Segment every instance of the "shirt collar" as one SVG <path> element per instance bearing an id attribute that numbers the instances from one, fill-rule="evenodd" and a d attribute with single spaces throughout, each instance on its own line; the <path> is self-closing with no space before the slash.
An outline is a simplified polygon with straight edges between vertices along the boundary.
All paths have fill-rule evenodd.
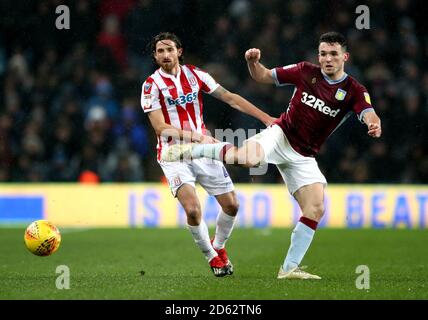
<path id="1" fill-rule="evenodd" d="M 326 75 L 322 69 L 321 72 L 325 80 L 330 84 L 335 84 L 339 83 L 343 81 L 347 78 L 348 74 L 345 72 L 343 76 L 340 79 L 336 80 L 332 80 L 327 74 Z"/>
<path id="2" fill-rule="evenodd" d="M 167 73 L 162 70 L 162 68 L 160 68 L 158 69 L 161 76 L 173 79 L 179 79 L 181 74 L 181 65 L 179 65 L 179 69 L 177 75 L 175 76 Z"/>

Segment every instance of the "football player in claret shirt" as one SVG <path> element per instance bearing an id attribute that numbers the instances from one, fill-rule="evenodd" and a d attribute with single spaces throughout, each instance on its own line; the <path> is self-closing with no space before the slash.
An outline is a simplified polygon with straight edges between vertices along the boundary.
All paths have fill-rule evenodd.
<path id="1" fill-rule="evenodd" d="M 268 128 L 247 140 L 241 149 L 227 143 L 218 143 L 206 145 L 183 144 L 164 150 L 162 156 L 165 161 L 173 161 L 180 157 L 196 159 L 203 157 L 219 159 L 231 164 L 243 164 L 247 167 L 257 166 L 261 163 L 271 163 L 277 166 L 290 192 L 297 201 L 303 214 L 292 233 L 290 246 L 285 259 L 279 270 L 277 277 L 281 279 L 321 279 L 320 277 L 302 270 L 299 266 L 312 241 L 317 226 L 324 213 L 324 191 L 326 179 L 319 169 L 314 157 L 319 151 L 322 143 L 354 112 L 360 121 L 367 125 L 369 136 L 376 138 L 381 137 L 381 123 L 372 106 L 369 94 L 364 86 L 344 71 L 344 65 L 349 57 L 345 37 L 337 32 L 330 32 L 322 35 L 319 40 L 318 53 L 319 65 L 303 62 L 286 66 L 268 69 L 260 63 L 261 51 L 255 48 L 246 51 L 245 56 L 251 77 L 258 82 L 280 86 L 292 85 L 296 88 L 286 111 Z"/>
<path id="2" fill-rule="evenodd" d="M 213 143 L 218 141 L 208 135 L 203 118 L 203 102 L 202 93 L 207 93 L 231 106 L 260 120 L 267 126 L 277 119 L 271 117 L 240 96 L 228 91 L 221 86 L 207 73 L 192 65 L 179 64 L 183 61 L 183 49 L 180 39 L 173 33 L 163 32 L 153 38 L 150 47 L 153 59 L 159 67 L 152 75 L 147 78 L 142 87 L 141 105 L 157 135 L 157 159 L 168 181 L 172 193 L 182 205 L 187 216 L 187 225 L 195 242 L 205 256 L 215 276 L 225 276 L 233 273 L 233 267 L 224 248 L 226 242 L 231 234 L 238 210 L 238 203 L 233 184 L 222 162 L 205 159 L 197 159 L 184 162 L 169 163 L 161 160 L 161 154 L 168 146 L 184 141 L 203 143 Z M 199 183 L 210 195 L 215 196 L 222 210 L 217 217 L 215 236 L 211 242 L 207 226 L 201 216 L 201 206 L 195 191 L 195 182 Z"/>

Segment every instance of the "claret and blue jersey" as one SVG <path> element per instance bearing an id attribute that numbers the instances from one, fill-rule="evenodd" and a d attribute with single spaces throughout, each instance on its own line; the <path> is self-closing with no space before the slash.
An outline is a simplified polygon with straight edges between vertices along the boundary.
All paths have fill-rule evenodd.
<path id="1" fill-rule="evenodd" d="M 291 145 L 296 151 L 305 156 L 315 156 L 326 139 L 354 112 L 362 122 L 363 113 L 374 109 L 371 105 L 370 97 L 365 87 L 353 78 L 345 73 L 341 79 L 334 81 L 324 74 L 319 66 L 306 62 L 299 63 L 272 69 L 272 74 L 277 86 L 294 85 L 295 89 L 287 110 L 280 117 L 276 122 L 283 130 Z"/>

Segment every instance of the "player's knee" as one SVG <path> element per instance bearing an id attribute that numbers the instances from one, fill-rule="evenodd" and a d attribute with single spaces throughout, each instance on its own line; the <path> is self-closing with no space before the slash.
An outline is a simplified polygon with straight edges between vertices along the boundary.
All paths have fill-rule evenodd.
<path id="1" fill-rule="evenodd" d="M 247 148 L 249 147 L 245 148 L 242 148 L 238 149 L 237 156 L 237 164 L 241 165 L 241 166 L 249 168 L 254 167 L 259 165 L 263 158 L 263 155 L 259 152 L 253 148 Z"/>
<path id="2" fill-rule="evenodd" d="M 195 204 L 184 205 L 184 210 L 185 210 L 188 220 L 197 224 L 199 224 L 201 219 L 201 210 L 199 206 Z"/>
<path id="3" fill-rule="evenodd" d="M 246 156 L 241 158 L 240 163 L 243 167 L 250 168 L 255 167 L 259 165 L 262 159 L 256 156 Z"/>
<path id="4" fill-rule="evenodd" d="M 304 216 L 316 221 L 321 221 L 319 220 L 323 217 L 325 210 L 324 205 L 321 201 L 320 203 L 314 203 L 306 206 L 302 211 Z"/>
<path id="5" fill-rule="evenodd" d="M 250 168 L 258 166 L 260 164 L 260 160 L 256 158 L 250 158 L 249 160 L 248 158 L 245 164 L 245 168 L 246 167 Z"/>
<path id="6" fill-rule="evenodd" d="M 312 211 L 314 215 L 317 219 L 318 220 L 320 220 L 323 216 L 325 212 L 325 208 L 324 203 L 320 202 L 313 205 L 313 207 Z"/>
<path id="7" fill-rule="evenodd" d="M 236 215 L 239 209 L 239 203 L 235 198 L 234 200 L 227 204 L 222 207 L 222 209 L 225 213 L 229 215 L 234 216 Z"/>

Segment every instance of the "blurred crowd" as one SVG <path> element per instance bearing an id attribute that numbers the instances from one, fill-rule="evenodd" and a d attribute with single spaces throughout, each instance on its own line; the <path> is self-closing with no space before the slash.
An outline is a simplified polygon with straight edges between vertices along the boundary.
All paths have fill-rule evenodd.
<path id="1" fill-rule="evenodd" d="M 1 0 L 0 6 L 0 182 L 73 182 L 77 181 L 134 182 L 162 180 L 162 173 L 156 162 L 154 133 L 140 106 L 141 84 L 155 69 L 146 46 L 152 37 L 162 31 L 173 31 L 183 40 L 185 61 L 206 70 L 227 89 L 240 94 L 276 118 L 286 110 L 293 89 L 257 84 L 249 76 L 243 56 L 246 49 L 256 47 L 262 49 L 262 63 L 270 68 L 306 60 L 317 64 L 317 47 L 320 34 L 333 30 L 342 32 L 348 40 L 351 59 L 345 66 L 345 71 L 366 86 L 372 98 L 372 103 L 382 120 L 383 137 L 375 140 L 368 137 L 366 127 L 352 117 L 329 138 L 317 159 L 329 182 L 352 183 L 428 183 L 428 169 L 428 28 L 422 1 L 399 0 L 389 1 L 376 0 L 365 3 L 370 10 L 370 30 L 358 30 L 355 26 L 357 1 L 263 0 L 210 1 L 206 0 L 87 0 L 65 1 L 54 0 L 22 1 Z M 263 124 L 206 95 L 204 111 L 206 124 L 212 133 L 217 128 L 263 129 Z M 282 178 L 273 166 L 263 176 L 250 176 L 247 169 L 228 167 L 235 182 L 279 182 Z M 70 8 L 70 30 L 55 29 L 55 8 L 62 3 Z"/>

